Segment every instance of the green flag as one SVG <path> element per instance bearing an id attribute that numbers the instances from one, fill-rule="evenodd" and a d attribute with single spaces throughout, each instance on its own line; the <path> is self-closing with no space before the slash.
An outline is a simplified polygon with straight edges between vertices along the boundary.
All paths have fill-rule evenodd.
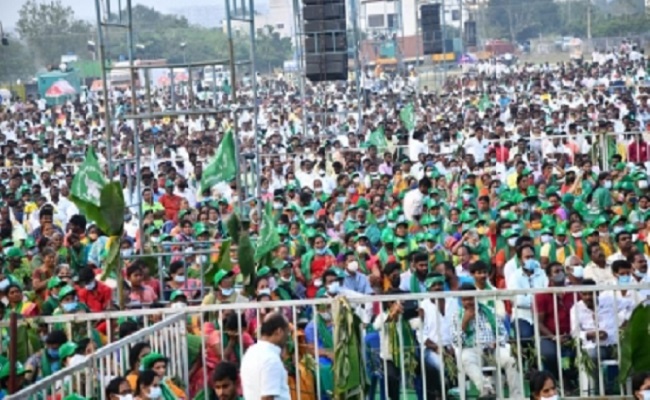
<path id="1" fill-rule="evenodd" d="M 215 157 L 203 173 L 201 184 L 201 191 L 212 188 L 215 185 L 221 182 L 228 182 L 235 178 L 237 171 L 237 162 L 235 152 L 235 139 L 232 130 L 229 130 L 224 136 L 217 150 Z"/>
<path id="2" fill-rule="evenodd" d="M 489 96 L 486 94 L 484 94 L 481 99 L 480 99 L 478 104 L 478 108 L 480 112 L 484 112 L 487 108 L 491 107 L 492 105 L 490 101 Z"/>
<path id="3" fill-rule="evenodd" d="M 379 151 L 388 147 L 388 143 L 384 133 L 384 125 L 380 126 L 370 134 L 367 141 L 363 143 L 362 147 L 368 147 L 372 145 L 376 146 Z"/>
<path id="4" fill-rule="evenodd" d="M 334 390 L 334 398 L 341 400 L 363 400 L 367 391 L 368 379 L 367 379 L 362 351 L 362 337 L 361 328 L 362 322 L 356 314 L 349 302 L 343 295 L 334 300 L 338 303 L 338 311 L 335 315 L 334 332 L 334 359 L 333 372 L 335 385 Z"/>
<path id="5" fill-rule="evenodd" d="M 103 173 L 93 150 L 89 148 L 86 154 L 86 159 L 80 167 L 75 176 L 72 182 L 70 193 L 73 201 L 82 213 L 87 215 L 86 209 L 89 207 L 100 207 L 102 190 L 107 183 Z"/>
<path id="6" fill-rule="evenodd" d="M 272 207 L 272 203 L 270 201 L 266 203 L 264 212 L 262 218 L 262 224 L 260 228 L 260 235 L 257 242 L 257 247 L 255 255 L 255 261 L 258 262 L 274 250 L 277 246 L 281 244 L 280 238 L 274 220 Z"/>
<path id="7" fill-rule="evenodd" d="M 409 102 L 409 104 L 402 108 L 400 112 L 400 119 L 405 128 L 410 132 L 414 130 L 415 126 L 415 116 L 413 104 Z"/>

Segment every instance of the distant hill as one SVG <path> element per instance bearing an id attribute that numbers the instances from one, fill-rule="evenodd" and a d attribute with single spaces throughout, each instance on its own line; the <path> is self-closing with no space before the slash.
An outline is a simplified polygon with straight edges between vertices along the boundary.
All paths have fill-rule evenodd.
<path id="1" fill-rule="evenodd" d="M 161 12 L 175 14 L 183 16 L 192 24 L 198 25 L 210 28 L 221 26 L 221 21 L 226 18 L 226 11 L 225 4 L 219 3 L 220 4 L 200 5 L 193 6 L 191 5 L 187 5 L 181 8 L 172 8 L 168 11 L 160 10 Z M 257 14 L 263 14 L 268 11 L 268 0 L 255 0 L 255 10 Z"/>

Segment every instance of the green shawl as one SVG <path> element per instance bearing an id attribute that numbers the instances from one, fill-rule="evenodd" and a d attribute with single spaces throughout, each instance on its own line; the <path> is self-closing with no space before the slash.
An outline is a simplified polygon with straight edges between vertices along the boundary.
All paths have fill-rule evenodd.
<path id="1" fill-rule="evenodd" d="M 318 314 L 316 317 L 316 327 L 318 336 L 321 340 L 323 344 L 323 348 L 330 350 L 334 350 L 333 336 L 331 331 L 327 327 L 325 320 Z"/>
<path id="2" fill-rule="evenodd" d="M 414 374 L 417 366 L 416 349 L 416 345 L 409 323 L 401 318 L 397 321 L 391 321 L 386 323 L 387 335 L 388 335 L 389 353 L 391 356 L 393 362 L 399 370 L 401 367 L 401 359 L 403 356 L 404 362 L 404 367 L 407 374 Z M 402 345 L 401 347 L 399 337 L 401 333 L 402 339 Z"/>
<path id="3" fill-rule="evenodd" d="M 498 334 L 496 322 L 496 317 L 491 309 L 486 305 L 478 302 L 478 312 L 483 314 L 487 319 L 489 324 L 492 329 L 495 336 L 499 335 Z M 463 347 L 473 347 L 475 344 L 475 339 L 476 331 L 475 333 L 476 320 L 475 320 L 468 324 L 464 332 L 466 341 L 463 345 L 467 344 L 468 345 Z M 461 307 L 459 314 L 459 318 L 462 322 L 465 313 L 465 309 Z"/>

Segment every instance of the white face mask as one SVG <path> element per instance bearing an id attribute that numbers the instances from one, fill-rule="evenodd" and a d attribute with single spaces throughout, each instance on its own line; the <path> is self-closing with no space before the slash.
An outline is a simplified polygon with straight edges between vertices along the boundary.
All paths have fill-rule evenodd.
<path id="1" fill-rule="evenodd" d="M 132 394 L 128 394 L 124 395 L 118 395 L 118 400 L 132 400 L 134 399 Z"/>
<path id="2" fill-rule="evenodd" d="M 347 264 L 347 269 L 348 271 L 353 273 L 357 271 L 358 271 L 359 267 L 358 262 L 354 261 L 351 262 Z"/>
<path id="3" fill-rule="evenodd" d="M 176 303 L 172 303 L 170 308 L 175 309 L 181 309 L 187 307 L 187 305 L 185 303 L 181 302 L 174 302 Z"/>
<path id="4" fill-rule="evenodd" d="M 553 239 L 552 235 L 551 235 L 546 234 L 541 236 L 541 242 L 544 243 L 548 243 Z"/>
<path id="5" fill-rule="evenodd" d="M 608 180 L 606 180 L 603 185 L 604 188 L 606 189 L 610 189 L 612 186 L 612 181 Z"/>
<path id="6" fill-rule="evenodd" d="M 557 400 L 559 399 L 558 395 L 553 395 L 555 396 L 547 397 L 540 397 L 541 400 Z"/>
<path id="7" fill-rule="evenodd" d="M 271 295 L 271 291 L 270 288 L 265 288 L 258 291 L 258 296 L 263 295 Z"/>
<path id="8" fill-rule="evenodd" d="M 645 400 L 650 400 L 650 390 L 645 390 L 640 392 L 641 396 L 642 394 L 642 399 Z"/>
<path id="9" fill-rule="evenodd" d="M 573 235 L 572 236 L 575 238 L 581 238 L 582 236 L 582 232 L 575 232 L 571 234 Z"/>
<path id="10" fill-rule="evenodd" d="M 509 246 L 511 247 L 515 247 L 517 239 L 516 237 L 512 237 L 507 240 Z"/>
<path id="11" fill-rule="evenodd" d="M 577 266 L 571 268 L 573 268 L 571 274 L 572 275 L 577 278 L 581 280 L 585 273 L 585 269 L 583 266 L 579 265 Z"/>
<path id="12" fill-rule="evenodd" d="M 76 354 L 70 358 L 68 362 L 69 363 L 68 366 L 69 367 L 75 366 L 84 362 L 87 358 L 86 356 L 78 354 Z"/>
<path id="13" fill-rule="evenodd" d="M 162 391 L 160 387 L 151 387 L 149 391 L 149 393 L 147 397 L 152 400 L 156 400 L 160 398 L 162 394 Z"/>
<path id="14" fill-rule="evenodd" d="M 178 283 L 182 283 L 186 280 L 184 275 L 177 275 L 174 277 L 174 281 Z"/>
<path id="15" fill-rule="evenodd" d="M 358 245 L 357 247 L 356 245 L 356 251 L 359 253 L 366 253 L 368 249 L 367 247 L 362 245 Z"/>
<path id="16" fill-rule="evenodd" d="M 129 248 L 127 249 L 122 249 L 120 250 L 120 254 L 123 258 L 131 256 L 133 253 L 133 249 Z"/>

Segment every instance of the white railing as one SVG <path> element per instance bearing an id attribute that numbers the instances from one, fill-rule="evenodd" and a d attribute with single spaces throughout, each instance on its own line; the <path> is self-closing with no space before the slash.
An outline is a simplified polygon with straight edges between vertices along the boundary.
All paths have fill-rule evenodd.
<path id="1" fill-rule="evenodd" d="M 72 393 L 80 394 L 88 398 L 106 400 L 104 389 L 112 378 L 120 376 L 124 377 L 128 371 L 129 350 L 133 344 L 141 342 L 148 342 L 152 350 L 165 355 L 170 361 L 167 370 L 170 376 L 178 377 L 181 381 L 186 382 L 189 376 L 187 361 L 187 340 L 185 314 L 171 315 L 163 321 L 143 329 L 136 333 L 101 348 L 77 365 L 60 370 L 28 387 L 16 393 L 6 396 L 5 400 L 45 399 L 50 398 L 62 398 Z"/>
<path id="2" fill-rule="evenodd" d="M 621 385 L 617 378 L 617 371 L 623 360 L 620 351 L 622 325 L 629 317 L 633 306 L 647 302 L 650 284 L 607 285 L 518 290 L 464 291 L 348 297 L 362 321 L 364 364 L 371 381 L 370 392 L 384 399 L 399 400 L 388 395 L 396 392 L 401 399 L 415 394 L 420 400 L 437 389 L 443 399 L 472 397 L 485 386 L 492 385 L 498 398 L 528 398 L 528 377 L 531 370 L 555 370 L 560 398 L 592 398 L 607 399 L 630 398 L 629 383 Z M 64 381 L 80 382 L 84 375 L 91 373 L 97 379 L 85 380 L 85 385 L 80 386 L 89 397 L 105 399 L 91 382 L 102 382 L 110 377 L 125 375 L 129 346 L 136 342 L 149 341 L 154 349 L 169 357 L 168 375 L 180 378 L 188 395 L 194 396 L 198 388 L 192 384 L 188 371 L 194 370 L 193 379 L 201 378 L 203 390 L 209 390 L 208 384 L 210 371 L 201 361 L 213 356 L 222 361 L 227 356 L 223 336 L 217 340 L 203 328 L 206 321 L 224 321 L 224 316 L 233 312 L 239 316 L 237 323 L 239 354 L 228 353 L 235 359 L 240 359 L 245 351 L 244 329 L 241 316 L 246 314 L 248 324 L 261 322 L 260 310 L 273 309 L 282 312 L 296 326 L 303 314 L 317 315 L 321 307 L 333 307 L 336 315 L 337 308 L 332 298 L 295 301 L 258 302 L 189 307 L 182 309 L 148 309 L 99 314 L 101 318 L 111 321 L 123 316 L 146 320 L 164 315 L 163 321 L 100 349 L 83 364 L 58 372 L 7 398 L 9 400 L 27 399 L 40 394 L 60 391 Z M 435 311 L 445 302 L 446 315 L 418 317 L 409 322 L 411 328 L 398 334 L 399 363 L 388 359 L 380 352 L 379 337 L 386 337 L 379 326 L 379 333 L 370 332 L 372 309 L 384 314 L 389 304 L 397 301 L 405 305 L 409 302 L 431 302 Z M 478 351 L 461 335 L 451 334 L 460 323 L 461 298 L 474 298 L 475 313 L 480 313 L 478 303 L 494 305 L 497 324 L 504 322 L 504 328 L 495 330 L 489 342 L 480 342 L 487 350 Z M 334 349 L 322 349 L 317 328 L 305 336 L 304 329 L 293 329 L 292 339 L 295 344 L 285 360 L 296 368 L 308 365 L 304 357 L 315 359 L 317 366 L 321 357 Z M 546 304 L 556 327 L 551 338 L 534 317 L 531 325 L 532 333 L 516 328 L 527 296 L 554 294 Z M 312 382 L 315 390 L 303 387 L 301 379 L 294 379 L 294 399 L 321 399 L 331 397 L 321 375 L 328 370 L 322 366 L 306 376 L 299 372 L 297 376 Z M 189 366 L 186 342 L 186 330 L 201 340 L 201 353 L 196 364 Z M 599 299 L 592 315 L 576 307 L 566 310 L 567 302 L 579 303 L 582 293 L 594 293 Z M 432 353 L 421 339 L 424 327 L 431 327 L 432 320 L 437 329 L 428 332 L 428 338 L 440 348 L 438 368 L 432 368 Z M 415 354 L 419 365 L 414 373 L 402 367 L 408 354 Z M 510 302 L 519 307 L 502 320 L 500 302 Z M 560 332 L 560 312 L 568 312 L 572 327 Z M 607 331 L 607 336 L 597 335 L 587 342 L 586 335 L 592 331 Z M 539 316 L 535 300 L 529 308 L 532 315 Z M 79 315 L 74 322 L 90 320 L 90 316 Z M 413 334 L 413 341 L 405 341 L 405 334 Z M 622 295 L 623 290 L 634 295 Z M 522 396 L 514 395 L 518 388 Z"/>

